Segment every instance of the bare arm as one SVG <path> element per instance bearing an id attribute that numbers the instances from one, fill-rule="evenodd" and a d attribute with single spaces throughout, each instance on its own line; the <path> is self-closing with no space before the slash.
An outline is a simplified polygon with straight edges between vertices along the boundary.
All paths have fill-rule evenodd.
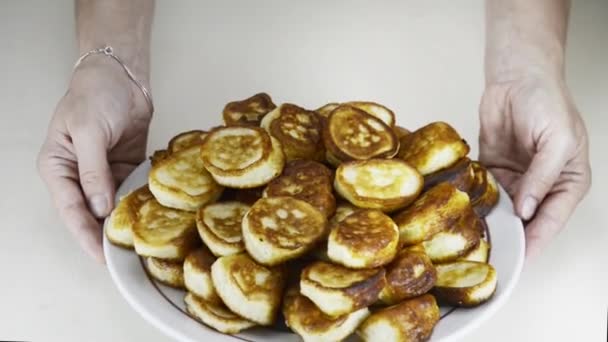
<path id="1" fill-rule="evenodd" d="M 116 186 L 144 159 L 148 129 L 151 118 L 151 111 L 141 91 L 128 77 L 120 65 L 111 58 L 99 54 L 87 57 L 73 73 L 67 92 L 59 102 L 49 125 L 47 137 L 38 157 L 38 167 L 64 224 L 76 238 L 83 249 L 98 260 L 103 261 L 103 254 L 101 246 L 101 228 L 98 220 L 109 215 L 113 207 Z M 77 32 L 79 51 L 83 53 L 109 45 L 140 82 L 149 89 L 149 70 L 150 36 L 154 6 L 154 0 L 76 0 Z M 129 238 L 125 239 L 124 244 L 129 244 Z"/>
<path id="2" fill-rule="evenodd" d="M 76 15 L 77 33 L 79 50 L 81 54 L 94 49 L 109 45 L 113 47 L 116 53 L 136 75 L 140 81 L 147 85 L 149 82 L 150 38 L 155 4 L 155 0 L 76 0 Z"/>
<path id="3" fill-rule="evenodd" d="M 513 199 L 515 212 L 526 222 L 527 256 L 537 255 L 565 225 L 571 214 L 590 186 L 591 178 L 588 151 L 588 139 L 584 123 L 569 92 L 564 75 L 564 54 L 570 1 L 564 0 L 487 0 L 486 15 L 486 54 L 485 58 L 486 86 L 480 105 L 480 158 L 492 171 Z"/>
<path id="4" fill-rule="evenodd" d="M 525 72 L 551 73 L 557 76 L 563 77 L 564 61 L 564 51 L 566 39 L 570 0 L 488 0 L 486 7 L 486 56 L 485 60 L 486 76 L 486 82 L 501 81 L 520 76 Z"/>

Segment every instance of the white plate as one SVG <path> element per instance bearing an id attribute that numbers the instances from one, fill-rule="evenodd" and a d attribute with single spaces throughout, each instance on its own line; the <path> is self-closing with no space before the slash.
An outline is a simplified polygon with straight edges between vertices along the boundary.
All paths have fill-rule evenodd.
<path id="1" fill-rule="evenodd" d="M 121 293 L 130 305 L 150 323 L 175 340 L 192 342 L 205 341 L 300 341 L 294 334 L 266 329 L 254 328 L 235 336 L 221 334 L 196 321 L 186 314 L 183 300 L 184 292 L 156 283 L 149 278 L 144 268 L 142 261 L 134 252 L 112 245 L 104 235 L 104 252 L 111 277 Z M 442 308 L 442 317 L 434 330 L 431 341 L 456 341 L 477 327 L 497 311 L 506 301 L 516 285 L 523 265 L 525 245 L 523 226 L 519 218 L 514 215 L 510 199 L 501 187 L 499 204 L 486 219 L 488 224 L 492 247 L 490 262 L 497 270 L 498 278 L 498 287 L 494 296 L 490 301 L 476 308 L 468 309 Z M 149 162 L 144 162 L 128 177 L 118 190 L 117 198 L 145 184 L 150 166 Z"/>

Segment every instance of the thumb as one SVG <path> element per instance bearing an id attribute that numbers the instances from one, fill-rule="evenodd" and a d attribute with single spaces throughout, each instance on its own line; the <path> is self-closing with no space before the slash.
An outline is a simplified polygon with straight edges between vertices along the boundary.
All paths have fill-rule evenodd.
<path id="1" fill-rule="evenodd" d="M 561 137 L 554 138 L 550 136 L 537 145 L 536 151 L 528 168 L 521 180 L 515 200 L 515 205 L 517 213 L 522 219 L 527 220 L 531 219 L 534 215 L 539 205 L 544 199 L 550 191 L 558 179 L 568 160 L 571 155 L 568 151 L 569 146 L 568 139 Z"/>
<path id="2" fill-rule="evenodd" d="M 106 142 L 102 135 L 91 130 L 84 130 L 83 134 L 74 135 L 74 148 L 76 153 L 80 183 L 90 210 L 98 218 L 105 218 L 110 212 L 113 206 L 114 190 L 114 181 L 107 157 Z"/>

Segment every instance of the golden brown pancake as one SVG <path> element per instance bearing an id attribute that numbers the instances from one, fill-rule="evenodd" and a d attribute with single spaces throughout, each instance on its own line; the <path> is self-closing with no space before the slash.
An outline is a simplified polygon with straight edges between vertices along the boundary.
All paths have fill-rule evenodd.
<path id="1" fill-rule="evenodd" d="M 390 127 L 395 126 L 395 116 L 393 111 L 382 105 L 374 102 L 366 101 L 351 101 L 342 104 L 338 103 L 329 103 L 317 109 L 316 112 L 325 118 L 328 118 L 332 111 L 341 105 L 346 105 L 354 107 L 367 113 L 379 119 L 383 122 Z"/>
<path id="2" fill-rule="evenodd" d="M 251 208 L 243 219 L 242 229 L 246 250 L 257 262 L 266 265 L 275 265 L 300 256 L 312 249 L 315 245 L 326 233 L 327 220 L 323 214 L 306 202 L 290 197 L 271 197 L 258 200 Z"/>
<path id="3" fill-rule="evenodd" d="M 161 161 L 157 163 L 151 168 L 148 179 L 150 191 L 154 194 L 154 196 L 162 205 L 173 208 L 190 211 L 195 211 L 202 206 L 217 199 L 221 194 L 223 189 L 211 176 L 205 169 L 199 156 L 200 152 L 200 146 L 196 145 L 171 154 Z"/>
<path id="4" fill-rule="evenodd" d="M 201 149 L 201 156 L 203 164 L 217 182 L 228 187 L 239 188 L 255 188 L 266 184 L 281 173 L 285 160 L 280 143 L 274 138 L 270 137 L 266 131 L 257 127 L 234 126 L 215 129 L 206 136 Z"/>
<path id="5" fill-rule="evenodd" d="M 269 95 L 265 93 L 258 93 L 244 100 L 231 102 L 226 105 L 223 111 L 223 118 L 226 126 L 239 126 L 243 125 L 258 126 L 265 115 L 276 107 Z"/>
<path id="6" fill-rule="evenodd" d="M 146 257 L 145 260 L 147 269 L 150 275 L 156 280 L 164 284 L 175 288 L 182 289 L 184 288 L 184 284 L 183 263 L 180 261 L 165 260 L 152 257 Z"/>
<path id="7" fill-rule="evenodd" d="M 430 337 L 435 326 L 440 318 L 439 308 L 434 297 L 430 293 L 401 302 L 401 303 L 385 308 L 373 313 L 361 324 L 357 330 L 357 334 L 365 341 L 373 342 L 380 341 L 399 341 L 410 342 L 427 341 Z"/>
<path id="8" fill-rule="evenodd" d="M 394 258 L 397 251 L 399 236 L 397 227 L 390 217 L 378 210 L 368 209 L 363 210 L 359 210 L 346 217 L 331 230 L 328 240 L 328 256 L 334 262 L 350 268 L 372 268 L 381 266 L 389 263 Z"/>
<path id="9" fill-rule="evenodd" d="M 296 286 L 289 289 L 286 293 L 283 303 L 283 313 L 287 326 L 303 338 L 304 341 L 342 341 L 355 331 L 356 327 L 370 314 L 368 308 L 362 308 L 350 313 L 335 317 L 324 314 L 315 304 L 306 297 L 300 294 Z"/>
<path id="10" fill-rule="evenodd" d="M 395 115 L 393 111 L 382 105 L 374 102 L 364 101 L 351 101 L 344 104 L 349 105 L 364 111 L 369 114 L 383 121 L 387 126 L 391 127 L 395 127 Z"/>
<path id="11" fill-rule="evenodd" d="M 407 299 L 421 295 L 431 290 L 435 283 L 437 278 L 435 269 L 431 261 L 424 251 L 409 250 L 405 249 L 400 251 L 393 262 L 386 267 L 386 285 L 378 297 L 385 304 L 392 305 Z"/>
<path id="12" fill-rule="evenodd" d="M 169 156 L 170 152 L 164 149 L 160 149 L 162 150 L 157 150 L 153 152 L 153 154 L 149 157 L 152 168 L 153 167 L 158 164 L 158 163 L 164 159 Z"/>
<path id="13" fill-rule="evenodd" d="M 382 268 L 354 270 L 342 266 L 320 261 L 309 264 L 301 273 L 300 288 L 301 294 L 309 298 L 323 313 L 332 316 L 340 316 L 369 306 L 377 301 L 379 293 L 385 286 L 385 272 Z"/>
<path id="14" fill-rule="evenodd" d="M 449 167 L 468 154 L 470 148 L 467 144 L 451 126 L 443 122 L 434 122 L 423 127 L 405 136 L 400 139 L 400 146 L 398 157 L 406 161 L 416 168 L 423 175 L 427 175 Z"/>
<path id="15" fill-rule="evenodd" d="M 328 118 L 332 111 L 340 105 L 339 103 L 329 103 L 315 110 L 317 113 L 323 117 Z"/>
<path id="16" fill-rule="evenodd" d="M 469 191 L 471 202 L 476 213 L 481 217 L 487 216 L 496 205 L 499 199 L 499 193 L 498 186 L 494 177 L 485 167 L 478 162 L 471 162 L 474 175 L 473 183 Z"/>
<path id="17" fill-rule="evenodd" d="M 374 158 L 389 158 L 394 156 L 397 152 L 399 148 L 399 142 L 393 130 L 381 120 L 361 110 L 351 106 L 345 105 L 341 105 L 332 112 L 323 131 L 323 139 L 328 152 L 332 157 L 341 161 L 358 160 L 362 160 Z"/>
<path id="18" fill-rule="evenodd" d="M 465 255 L 479 244 L 483 229 L 480 220 L 473 210 L 469 206 L 461 215 L 456 223 L 432 236 L 429 240 L 422 242 L 425 252 L 434 263 L 441 263 L 453 261 Z"/>
<path id="19" fill-rule="evenodd" d="M 398 139 L 400 139 L 405 136 L 411 133 L 411 131 L 401 126 L 397 126 L 397 124 L 394 128 L 394 131 Z"/>
<path id="20" fill-rule="evenodd" d="M 324 148 L 322 138 L 322 120 L 316 112 L 307 110 L 292 104 L 285 103 L 281 105 L 265 116 L 261 123 L 261 127 L 267 130 L 271 136 L 275 138 L 280 142 L 287 160 L 303 159 L 322 160 L 324 157 Z"/>
<path id="21" fill-rule="evenodd" d="M 480 239 L 479 244 L 473 249 L 472 249 L 463 256 L 457 260 L 469 261 L 473 261 L 487 263 L 489 262 L 489 258 L 491 246 L 490 246 L 489 242 L 484 239 Z"/>
<path id="22" fill-rule="evenodd" d="M 469 193 L 475 181 L 475 174 L 471 160 L 465 157 L 461 159 L 453 165 L 447 168 L 428 175 L 423 178 L 425 183 L 424 188 L 427 190 L 436 185 L 443 182 L 449 182 L 461 191 Z"/>
<path id="23" fill-rule="evenodd" d="M 216 259 L 205 245 L 202 246 L 190 252 L 185 259 L 183 264 L 184 284 L 186 289 L 192 293 L 208 302 L 222 302 L 215 290 L 211 277 L 211 267 Z"/>
<path id="24" fill-rule="evenodd" d="M 282 269 L 266 267 L 257 263 L 246 253 L 242 253 L 218 258 L 211 268 L 213 283 L 218 294 L 229 309 L 241 316 L 252 321 L 262 325 L 270 325 L 274 322 L 281 301 L 285 278 L 285 274 Z"/>
<path id="25" fill-rule="evenodd" d="M 133 244 L 132 229 L 138 217 L 139 210 L 146 201 L 153 198 L 152 194 L 149 190 L 147 185 L 144 185 L 125 196 L 121 199 L 111 214 L 105 232 L 110 242 L 116 245 L 126 248 L 133 248 Z"/>
<path id="26" fill-rule="evenodd" d="M 469 198 L 466 193 L 460 191 L 451 184 L 444 182 L 433 187 L 423 194 L 411 205 L 393 217 L 399 229 L 400 235 L 400 245 L 407 246 L 417 244 L 430 238 L 437 233 L 450 227 L 456 223 L 460 218 L 461 214 L 470 208 Z"/>
<path id="27" fill-rule="evenodd" d="M 244 245 L 242 235 L 241 226 L 242 218 L 246 214 L 250 207 L 244 203 L 233 201 L 228 202 L 218 202 L 206 205 L 197 212 L 196 222 L 199 234 L 201 238 L 215 256 L 221 256 L 239 253 L 244 250 Z"/>
<path id="28" fill-rule="evenodd" d="M 415 200 L 421 191 L 424 183 L 423 179 L 416 169 L 401 160 L 393 159 L 372 159 L 368 160 L 347 162 L 340 165 L 336 171 L 336 176 L 334 182 L 335 189 L 340 195 L 355 205 L 362 208 L 376 209 L 386 212 L 390 212 L 405 207 Z"/>
<path id="29" fill-rule="evenodd" d="M 142 256 L 154 257 L 162 259 L 179 261 L 184 259 L 189 252 L 197 247 L 201 243 L 196 230 L 195 219 L 194 213 L 165 207 L 160 204 L 154 199 L 150 199 L 143 204 L 139 211 L 138 219 L 133 226 L 133 240 L 136 253 Z"/>
<path id="30" fill-rule="evenodd" d="M 189 292 L 188 292 L 184 299 L 188 313 L 196 319 L 210 327 L 220 332 L 227 334 L 235 334 L 245 329 L 255 326 L 255 323 L 239 316 L 231 311 L 221 302 L 209 302 Z"/>
<path id="31" fill-rule="evenodd" d="M 341 202 L 336 206 L 336 210 L 334 214 L 330 219 L 329 222 L 329 226 L 331 227 L 340 222 L 345 218 L 356 211 L 360 209 L 353 205 L 348 202 Z"/>
<path id="32" fill-rule="evenodd" d="M 490 264 L 470 261 L 457 261 L 451 263 L 441 264 L 436 266 L 438 278 L 434 290 L 434 292 L 440 302 L 446 303 L 451 305 L 468 307 L 477 306 L 489 300 L 495 292 L 497 283 L 497 275 L 495 270 Z"/>
<path id="33" fill-rule="evenodd" d="M 327 167 L 320 163 L 310 160 L 295 160 L 287 163 L 281 175 L 270 182 L 264 192 L 264 197 L 290 196 L 304 201 L 310 204 L 321 212 L 328 218 L 335 212 L 336 202 L 333 192 L 332 183 L 332 173 Z"/>
<path id="34" fill-rule="evenodd" d="M 171 139 L 168 144 L 168 149 L 169 153 L 174 153 L 188 148 L 197 145 L 201 145 L 205 136 L 206 136 L 207 132 L 200 130 L 193 130 L 178 134 Z"/>

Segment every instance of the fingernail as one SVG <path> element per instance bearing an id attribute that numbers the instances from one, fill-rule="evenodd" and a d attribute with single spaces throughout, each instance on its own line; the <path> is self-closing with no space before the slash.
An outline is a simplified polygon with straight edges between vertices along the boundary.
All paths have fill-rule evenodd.
<path id="1" fill-rule="evenodd" d="M 106 198 L 102 195 L 93 195 L 89 200 L 89 207 L 97 218 L 102 218 L 106 216 L 107 212 L 107 202 Z"/>
<path id="2" fill-rule="evenodd" d="M 527 196 L 524 200 L 523 202 L 521 215 L 524 220 L 529 220 L 534 214 L 536 210 L 537 202 L 533 197 L 529 196 Z"/>

